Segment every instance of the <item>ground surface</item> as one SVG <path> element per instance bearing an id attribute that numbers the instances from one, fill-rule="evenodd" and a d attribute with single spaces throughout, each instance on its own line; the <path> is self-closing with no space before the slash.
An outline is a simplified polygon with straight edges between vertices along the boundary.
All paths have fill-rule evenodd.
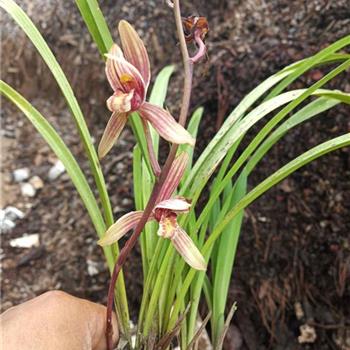
<path id="1" fill-rule="evenodd" d="M 247 210 L 230 292 L 230 301 L 238 300 L 239 308 L 233 323 L 243 340 L 242 349 L 349 349 L 350 303 L 350 163 L 349 150 L 344 148 L 304 168 L 261 198 Z M 27 214 L 10 232 L 1 234 L 2 284 L 2 311 L 49 289 L 57 288 L 101 302 L 105 302 L 108 276 L 93 228 L 67 175 L 52 181 L 48 180 L 48 172 L 56 160 L 49 148 L 31 126 L 15 108 L 3 100 L 2 145 L 2 206 L 14 205 Z M 350 32 L 350 12 L 347 0 L 329 1 L 324 0 L 300 1 L 275 0 L 269 1 L 250 0 L 246 1 L 193 1 L 184 1 L 187 14 L 197 13 L 207 16 L 212 30 L 208 39 L 209 61 L 197 70 L 192 106 L 204 105 L 206 111 L 202 126 L 199 148 L 204 146 L 215 131 L 216 124 L 233 108 L 242 97 L 267 76 L 293 61 L 311 54 Z M 99 58 L 72 2 L 20 0 L 20 4 L 25 8 L 48 40 L 74 87 L 95 139 L 99 140 L 108 116 L 103 103 L 109 91 Z M 87 171 L 86 161 L 69 113 L 48 71 L 21 31 L 3 14 L 2 77 L 21 91 L 57 128 Z M 161 0 L 144 2 L 132 1 L 102 1 L 102 8 L 113 28 L 119 19 L 125 18 L 133 22 L 144 37 L 151 54 L 154 74 L 165 64 L 179 62 L 173 24 L 168 9 Z M 295 130 L 274 148 L 249 180 L 252 186 L 283 164 L 313 145 L 350 130 L 349 108 L 339 108 Z M 130 131 L 126 130 L 117 146 L 103 164 L 116 217 L 132 208 L 131 173 L 131 151 L 134 143 Z M 142 289 L 138 250 L 126 264 L 126 274 L 132 312 L 135 318 Z M 45 186 L 33 198 L 22 197 L 19 184 L 11 178 L 12 170 L 29 166 L 31 174 L 40 176 Z M 40 245 L 32 249 L 12 248 L 9 241 L 26 233 L 39 233 Z M 299 327 L 307 322 L 314 327 L 318 338 L 308 345 L 298 345 Z M 176 114 L 182 78 L 176 73 L 167 102 L 170 109 Z M 337 87 L 350 92 L 349 75 L 345 75 L 337 81 Z M 322 75 L 322 71 L 314 71 L 302 82 L 309 84 Z M 305 314 L 299 321 L 296 316 L 298 307 Z"/>

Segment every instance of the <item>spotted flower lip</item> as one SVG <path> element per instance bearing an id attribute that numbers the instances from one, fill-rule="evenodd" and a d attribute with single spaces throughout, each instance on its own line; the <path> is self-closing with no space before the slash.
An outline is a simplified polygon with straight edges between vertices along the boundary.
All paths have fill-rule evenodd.
<path id="1" fill-rule="evenodd" d="M 173 193 L 176 189 L 183 175 L 187 165 L 188 159 L 187 153 L 183 152 L 175 159 L 169 172 L 168 179 L 166 184 L 161 191 L 157 200 L 157 203 L 153 210 L 152 214 L 148 220 L 156 220 L 159 224 L 159 228 L 157 233 L 159 236 L 170 240 L 177 251 L 190 266 L 198 270 L 206 270 L 206 262 L 198 249 L 187 233 L 178 225 L 177 220 L 178 215 L 186 213 L 190 210 L 191 204 L 189 200 L 183 197 L 171 197 Z M 135 228 L 144 211 L 133 211 L 121 217 L 107 230 L 105 234 L 98 242 L 102 247 L 116 242 L 130 230 Z"/>
<path id="2" fill-rule="evenodd" d="M 147 90 L 150 82 L 151 75 L 149 59 L 145 46 L 135 30 L 127 21 L 121 20 L 118 27 L 122 46 L 122 50 L 117 44 L 113 45 L 106 57 L 106 73 L 108 81 L 114 92 L 112 96 L 107 99 L 107 107 L 113 113 L 104 131 L 98 149 L 99 158 L 103 158 L 108 153 L 118 138 L 126 123 L 130 113 L 137 111 L 142 118 L 149 152 L 152 165 L 156 173 L 160 171 L 157 167 L 152 143 L 149 132 L 147 134 L 148 122 L 152 125 L 159 135 L 169 142 L 177 144 L 185 144 L 194 145 L 195 139 L 173 118 L 169 112 L 162 108 L 147 102 L 146 101 Z"/>

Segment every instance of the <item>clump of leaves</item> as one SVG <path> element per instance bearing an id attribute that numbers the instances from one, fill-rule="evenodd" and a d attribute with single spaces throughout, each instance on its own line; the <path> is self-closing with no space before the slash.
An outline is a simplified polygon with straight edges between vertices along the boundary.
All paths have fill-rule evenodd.
<path id="1" fill-rule="evenodd" d="M 112 114 L 99 147 L 100 158 L 106 156 L 124 126 L 129 122 L 137 140 L 133 154 L 133 178 L 136 210 L 114 221 L 111 206 L 99 160 L 83 115 L 69 83 L 51 50 L 31 20 L 13 0 L 0 0 L 0 5 L 26 33 L 51 71 L 67 102 L 80 135 L 98 190 L 98 200 L 94 195 L 86 178 L 74 156 L 48 121 L 28 101 L 5 82 L 0 83 L 0 92 L 18 107 L 40 133 L 64 164 L 85 206 L 98 235 L 112 276 L 109 292 L 109 318 L 114 299 L 122 335 L 128 347 L 137 349 L 168 348 L 175 336 L 182 349 L 195 349 L 199 334 L 205 326 L 197 328 L 199 300 L 205 301 L 210 312 L 211 343 L 215 349 L 221 349 L 225 333 L 235 308 L 226 315 L 228 290 L 245 208 L 269 189 L 303 166 L 323 155 L 350 144 L 350 134 L 346 133 L 314 147 L 289 162 L 248 191 L 249 176 L 272 147 L 291 129 L 342 103 L 350 104 L 350 93 L 324 88 L 326 84 L 350 67 L 350 55 L 342 51 L 350 45 L 350 36 L 346 36 L 312 56 L 288 66 L 265 80 L 247 95 L 228 116 L 220 129 L 197 159 L 193 161 L 193 148 L 203 111 L 201 107 L 194 112 L 185 130 L 191 93 L 192 72 L 205 53 L 204 37 L 208 30 L 207 22 L 198 17 L 181 19 L 179 0 L 167 1 L 173 9 L 183 58 L 185 82 L 180 115 L 177 122 L 163 107 L 169 80 L 174 67 L 165 67 L 157 76 L 149 100 L 146 95 L 150 80 L 149 62 L 145 47 L 134 29 L 126 21 L 121 21 L 119 28 L 123 49 L 113 45 L 112 37 L 96 0 L 75 0 L 80 12 L 102 56 L 107 55 L 106 73 L 114 94 L 106 102 Z M 144 287 L 137 327 L 136 343 L 131 341 L 127 295 L 121 269 L 132 247 L 139 241 L 141 247 Z M 331 67 L 325 76 L 310 86 L 303 89 L 290 90 L 290 85 L 308 71 L 320 65 L 327 65 Z M 267 116 L 271 117 L 240 154 L 236 151 L 248 131 L 258 122 Z M 166 163 L 161 166 L 158 161 L 159 136 L 172 143 Z M 130 229 L 133 233 L 121 251 L 109 247 Z M 210 193 L 200 212 L 196 205 L 205 188 Z M 195 43 L 197 50 L 193 57 L 189 56 L 187 46 Z M 205 271 L 206 266 L 210 267 L 210 275 Z"/>

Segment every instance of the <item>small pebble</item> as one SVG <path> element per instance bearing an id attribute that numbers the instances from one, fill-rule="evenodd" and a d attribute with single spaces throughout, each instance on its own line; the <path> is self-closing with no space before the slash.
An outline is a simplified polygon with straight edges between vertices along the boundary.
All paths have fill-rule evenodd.
<path id="1" fill-rule="evenodd" d="M 87 262 L 87 267 L 88 273 L 90 276 L 94 276 L 100 273 L 99 268 L 99 263 L 88 259 Z"/>
<path id="2" fill-rule="evenodd" d="M 122 206 L 128 207 L 126 206 L 132 205 L 132 200 L 128 198 L 124 198 L 124 200 L 123 198 L 121 202 Z"/>
<path id="3" fill-rule="evenodd" d="M 8 232 L 14 228 L 16 226 L 14 222 L 9 219 L 8 219 L 4 218 L 6 219 L 0 220 L 0 233 L 4 233 Z"/>
<path id="4" fill-rule="evenodd" d="M 295 313 L 297 319 L 300 320 L 304 317 L 304 312 L 302 306 L 300 302 L 296 302 L 294 305 L 294 309 Z"/>
<path id="5" fill-rule="evenodd" d="M 21 186 L 21 192 L 23 196 L 28 197 L 34 197 L 36 193 L 36 191 L 32 184 L 28 183 L 22 183 Z"/>
<path id="6" fill-rule="evenodd" d="M 264 223 L 268 222 L 269 221 L 267 217 L 259 216 L 258 217 L 258 221 Z"/>
<path id="7" fill-rule="evenodd" d="M 4 209 L 4 214 L 6 217 L 7 218 L 13 220 L 20 219 L 24 218 L 25 214 L 20 210 L 17 208 L 13 206 L 9 206 Z"/>
<path id="8" fill-rule="evenodd" d="M 316 332 L 314 327 L 307 325 L 309 324 L 304 324 L 299 327 L 300 331 L 300 335 L 298 337 L 298 341 L 300 344 L 309 343 L 314 343 L 317 337 Z"/>
<path id="9" fill-rule="evenodd" d="M 25 248 L 38 247 L 39 245 L 39 234 L 31 234 L 29 235 L 25 235 L 21 237 L 10 240 L 10 246 L 12 247 L 21 248 Z"/>
<path id="10" fill-rule="evenodd" d="M 11 206 L 9 206 L 4 209 L 0 209 L 0 233 L 5 233 L 11 230 L 16 226 L 15 222 L 17 219 L 21 219 L 24 217 L 24 213 L 20 210 L 15 207 Z"/>
<path id="11" fill-rule="evenodd" d="M 57 160 L 53 166 L 50 169 L 48 175 L 50 181 L 51 179 L 51 181 L 56 179 L 65 172 L 65 168 L 63 164 L 60 160 Z"/>
<path id="12" fill-rule="evenodd" d="M 38 176 L 36 176 L 36 175 L 32 177 L 29 181 L 29 183 L 35 188 L 33 189 L 39 190 L 37 189 L 42 189 L 44 186 L 43 180 Z"/>
<path id="13" fill-rule="evenodd" d="M 22 182 L 28 179 L 30 174 L 30 172 L 29 168 L 21 168 L 13 171 L 13 178 L 15 182 Z"/>
<path id="14" fill-rule="evenodd" d="M 116 214 L 124 211 L 125 209 L 124 208 L 120 206 L 117 206 L 113 208 L 113 213 Z"/>

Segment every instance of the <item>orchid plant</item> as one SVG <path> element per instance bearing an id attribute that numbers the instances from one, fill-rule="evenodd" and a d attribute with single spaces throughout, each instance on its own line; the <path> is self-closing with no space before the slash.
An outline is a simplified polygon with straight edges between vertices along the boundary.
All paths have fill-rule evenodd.
<path id="1" fill-rule="evenodd" d="M 227 307 L 227 298 L 239 235 L 242 229 L 244 209 L 270 188 L 304 165 L 327 153 L 350 145 L 350 134 L 347 133 L 315 146 L 280 168 L 248 192 L 249 175 L 273 146 L 292 128 L 342 103 L 350 104 L 350 96 L 347 92 L 325 89 L 324 85 L 350 67 L 350 55 L 344 51 L 350 44 L 350 36 L 346 36 L 312 56 L 288 66 L 265 80 L 247 95 L 227 117 L 220 129 L 194 162 L 193 149 L 203 109 L 197 109 L 188 122 L 193 70 L 202 61 L 207 49 L 204 40 L 208 30 L 207 20 L 202 17 L 181 18 L 180 0 L 167 1 L 174 14 L 178 38 L 183 59 L 184 86 L 179 117 L 175 119 L 163 106 L 167 88 L 174 67 L 165 67 L 155 80 L 149 100 L 147 94 L 151 80 L 149 59 L 144 44 L 133 27 L 123 19 L 118 25 L 122 48 L 114 44 L 109 29 L 96 0 L 75 0 L 90 33 L 102 56 L 106 57 L 106 76 L 114 94 L 107 99 L 107 107 L 112 113 L 96 152 L 84 117 L 69 82 L 48 45 L 31 20 L 13 0 L 0 0 L 0 5 L 26 33 L 51 71 L 70 108 L 84 147 L 98 191 L 97 198 L 74 156 L 49 122 L 28 101 L 9 85 L 1 81 L 0 92 L 17 106 L 40 133 L 63 163 L 83 202 L 99 237 L 111 275 L 108 297 L 106 337 L 108 348 L 112 349 L 110 320 L 114 303 L 122 336 L 119 349 L 168 349 L 178 346 L 182 349 L 197 349 L 199 340 L 206 332 L 206 324 L 210 321 L 210 348 L 222 350 L 225 335 L 236 306 Z M 136 141 L 133 156 L 134 197 L 136 209 L 115 220 L 100 163 L 113 146 L 127 123 L 131 125 Z M 141 248 L 144 289 L 135 333 L 130 329 L 127 294 L 122 267 L 137 241 Z M 316 66 L 332 64 L 326 75 L 307 88 L 287 90 L 294 81 Z M 241 141 L 252 126 L 267 116 L 272 116 L 243 151 L 237 151 Z M 159 136 L 172 144 L 165 165 L 158 164 Z M 119 252 L 118 240 L 132 230 L 133 232 Z M 205 188 L 209 193 L 208 199 L 199 207 L 197 203 Z M 207 317 L 199 313 L 200 302 L 205 303 L 209 311 Z M 190 44 L 195 49 L 193 56 L 188 53 Z"/>
<path id="2" fill-rule="evenodd" d="M 191 206 L 190 201 L 183 197 L 177 197 L 171 198 L 171 196 L 178 186 L 186 168 L 188 160 L 188 153 L 182 152 L 174 161 L 170 169 L 166 183 L 161 189 L 152 213 L 147 220 L 155 220 L 159 223 L 158 236 L 170 239 L 175 248 L 187 263 L 192 267 L 198 270 L 206 270 L 206 264 L 203 257 L 189 236 L 177 223 L 177 215 L 189 212 Z M 139 221 L 145 213 L 141 210 L 126 214 L 116 221 L 116 223 L 109 227 L 105 235 L 97 242 L 102 246 L 109 245 L 116 242 L 129 231 L 135 229 Z"/>

